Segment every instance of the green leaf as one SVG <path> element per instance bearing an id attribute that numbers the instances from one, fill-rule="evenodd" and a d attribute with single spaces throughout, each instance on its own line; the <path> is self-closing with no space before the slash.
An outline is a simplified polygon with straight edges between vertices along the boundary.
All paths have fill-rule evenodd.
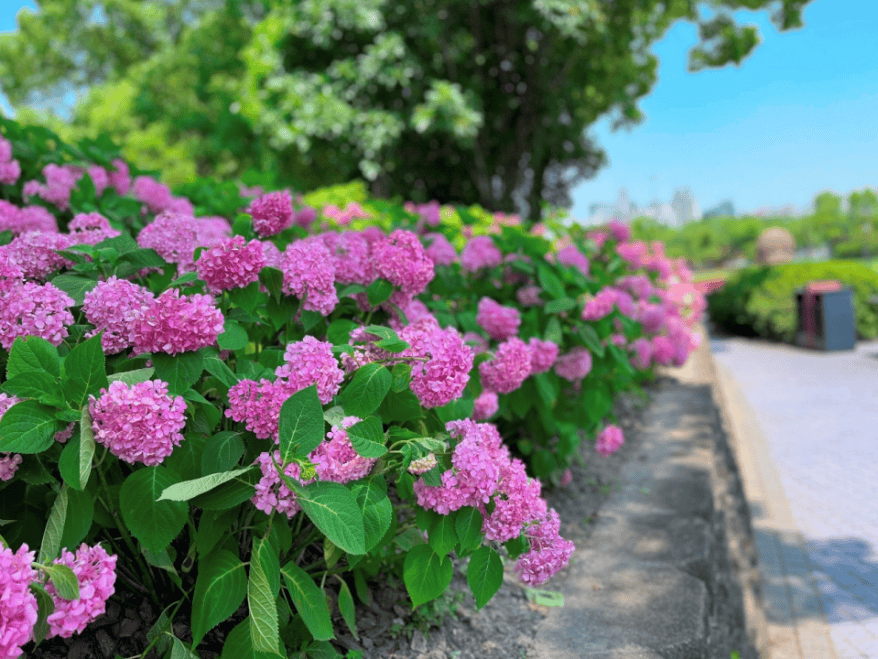
<path id="1" fill-rule="evenodd" d="M 276 300 L 280 298 L 283 293 L 282 289 L 283 285 L 283 272 L 273 267 L 264 267 L 259 275 L 259 280 Z"/>
<path id="2" fill-rule="evenodd" d="M 284 465 L 288 464 L 293 457 L 306 456 L 322 442 L 324 437 L 324 428 L 323 409 L 316 390 L 316 385 L 312 385 L 295 393 L 284 401 L 280 411 L 279 428 L 279 441 L 282 460 Z"/>
<path id="3" fill-rule="evenodd" d="M 297 486 L 288 478 L 284 476 L 284 481 L 296 492 L 298 502 L 305 513 L 317 527 L 321 531 L 336 545 L 351 554 L 364 554 L 366 550 L 363 515 L 352 493 L 343 485 L 331 482 L 315 482 L 305 487 Z"/>
<path id="4" fill-rule="evenodd" d="M 327 340 L 334 345 L 341 344 L 347 344 L 350 339 L 350 332 L 358 325 L 352 321 L 347 319 L 339 319 L 331 322 L 327 330 Z"/>
<path id="5" fill-rule="evenodd" d="M 204 352 L 204 360 L 203 365 L 205 370 L 218 379 L 223 384 L 227 387 L 231 387 L 238 383 L 238 378 L 223 361 L 219 359 L 215 351 L 211 353 Z"/>
<path id="6" fill-rule="evenodd" d="M 353 447 L 358 455 L 368 458 L 377 458 L 386 454 L 385 437 L 381 423 L 375 416 L 370 416 L 348 428 L 347 433 Z"/>
<path id="7" fill-rule="evenodd" d="M 481 544 L 483 538 L 482 533 L 483 518 L 480 511 L 476 508 L 467 506 L 460 509 L 455 516 L 455 528 L 463 550 L 468 550 L 477 547 Z"/>
<path id="8" fill-rule="evenodd" d="M 347 414 L 363 418 L 367 417 L 378 408 L 390 389 L 392 378 L 390 372 L 380 364 L 370 363 L 358 369 L 353 378 L 341 394 L 341 403 Z"/>
<path id="9" fill-rule="evenodd" d="M 544 263 L 540 263 L 537 270 L 538 280 L 541 286 L 546 293 L 554 299 L 564 298 L 566 294 L 564 285 L 551 267 Z"/>
<path id="10" fill-rule="evenodd" d="M 249 342 L 249 338 L 246 330 L 240 326 L 236 321 L 226 319 L 224 326 L 224 332 L 218 336 L 217 341 L 220 348 L 226 350 L 237 350 L 245 348 Z"/>
<path id="11" fill-rule="evenodd" d="M 77 578 L 72 569 L 65 565 L 61 564 L 56 564 L 51 566 L 46 570 L 59 596 L 64 599 L 69 600 L 76 600 L 80 598 L 80 591 Z"/>
<path id="12" fill-rule="evenodd" d="M 378 412 L 382 419 L 385 423 L 410 421 L 418 419 L 422 417 L 424 412 L 415 394 L 408 389 L 398 393 L 392 391 L 385 397 L 380 406 Z"/>
<path id="13" fill-rule="evenodd" d="M 181 286 L 196 281 L 198 277 L 197 273 L 193 272 L 189 272 L 184 274 L 170 282 L 167 286 L 167 288 L 173 288 Z"/>
<path id="14" fill-rule="evenodd" d="M 559 345 L 563 342 L 563 335 L 560 323 L 557 317 L 552 316 L 547 323 L 543 336 L 543 340 L 550 341 Z"/>
<path id="15" fill-rule="evenodd" d="M 198 561 L 198 571 L 192 607 L 192 625 L 193 647 L 198 645 L 206 633 L 231 616 L 239 607 L 247 595 L 247 577 L 244 563 L 230 551 L 220 549 Z"/>
<path id="16" fill-rule="evenodd" d="M 387 494 L 387 484 L 383 475 L 377 475 L 370 478 L 350 484 L 350 488 L 362 512 L 365 536 L 365 550 L 370 551 L 377 546 L 392 524 L 393 506 Z"/>
<path id="17" fill-rule="evenodd" d="M 437 414 L 444 424 L 450 422 L 448 421 L 470 418 L 474 410 L 474 398 L 472 392 L 466 390 L 461 396 L 442 407 L 436 408 Z"/>
<path id="18" fill-rule="evenodd" d="M 259 551 L 260 545 L 268 541 L 255 538 L 252 554 L 247 592 L 247 597 L 250 614 L 250 630 L 252 645 L 254 652 L 265 652 L 282 656 L 279 650 L 280 642 L 278 624 L 278 614 L 276 600 L 276 593 L 273 592 L 269 571 L 272 567 L 266 563 L 264 552 Z"/>
<path id="19" fill-rule="evenodd" d="M 196 497 L 212 490 L 220 485 L 235 479 L 243 474 L 253 470 L 253 466 L 226 472 L 210 474 L 196 479 L 174 483 L 163 490 L 157 501 L 189 501 Z"/>
<path id="20" fill-rule="evenodd" d="M 603 357 L 605 353 L 605 349 L 593 325 L 589 323 L 583 323 L 579 328 L 579 334 L 587 348 L 593 353 L 599 357 Z"/>
<path id="21" fill-rule="evenodd" d="M 75 551 L 88 534 L 92 525 L 94 514 L 94 498 L 89 494 L 69 488 L 67 492 L 68 500 L 67 512 L 62 534 L 60 547 Z"/>
<path id="22" fill-rule="evenodd" d="M 174 449 L 171 455 L 166 458 L 163 464 L 184 480 L 193 480 L 202 476 L 201 463 L 207 440 L 203 435 L 196 432 L 186 434 L 182 443 Z"/>
<path id="23" fill-rule="evenodd" d="M 53 345 L 44 339 L 30 336 L 32 337 L 17 337 L 11 346 L 7 366 L 7 378 L 10 379 L 22 373 L 34 371 L 43 371 L 56 378 L 60 377 L 61 371 L 61 362 L 56 349 Z"/>
<path id="24" fill-rule="evenodd" d="M 391 372 L 392 378 L 392 392 L 399 393 L 409 389 L 412 369 L 411 365 L 406 363 L 399 363 L 394 366 Z"/>
<path id="25" fill-rule="evenodd" d="M 546 303 L 543 308 L 546 314 L 553 314 L 570 310 L 577 306 L 576 300 L 568 297 L 564 297 L 559 299 L 553 300 Z"/>
<path id="26" fill-rule="evenodd" d="M 179 478 L 173 471 L 161 466 L 153 466 L 139 469 L 126 478 L 120 490 L 120 507 L 123 520 L 135 537 L 150 551 L 160 552 L 178 535 L 185 525 L 188 515 L 188 506 L 185 502 L 171 501 L 157 501 L 163 490 L 179 482 Z"/>
<path id="27" fill-rule="evenodd" d="M 277 651 L 273 652 L 264 652 L 254 650 L 253 643 L 251 636 L 251 623 L 249 618 L 245 618 L 229 633 L 223 645 L 222 650 L 221 659 L 270 659 L 277 656 Z"/>
<path id="28" fill-rule="evenodd" d="M 37 611 L 38 615 L 37 621 L 33 629 L 33 639 L 35 646 L 40 644 L 45 638 L 50 628 L 46 618 L 53 613 L 55 608 L 54 600 L 45 590 L 43 586 L 35 582 L 30 582 L 29 587 L 36 598 L 38 607 Z"/>
<path id="29" fill-rule="evenodd" d="M 154 368 L 151 367 L 140 369 L 113 374 L 108 376 L 108 382 L 121 381 L 130 387 L 136 384 L 148 381 L 153 378 L 155 372 Z"/>
<path id="30" fill-rule="evenodd" d="M 406 588 L 415 607 L 440 596 L 447 588 L 451 582 L 453 574 L 451 559 L 447 557 L 440 557 L 429 545 L 418 545 L 409 550 L 404 561 L 403 576 Z"/>
<path id="31" fill-rule="evenodd" d="M 239 462 L 245 451 L 244 443 L 239 433 L 231 431 L 221 431 L 209 439 L 201 458 L 201 474 L 207 475 L 231 470 Z"/>
<path id="32" fill-rule="evenodd" d="M 74 301 L 74 306 L 81 306 L 84 302 L 85 294 L 92 290 L 97 285 L 98 281 L 90 278 L 67 274 L 62 274 L 55 277 L 51 280 L 52 284 L 70 296 Z"/>
<path id="33" fill-rule="evenodd" d="M 62 485 L 57 495 L 44 531 L 38 558 L 38 562 L 45 564 L 50 562 L 59 555 L 61 544 L 61 538 L 67 514 L 68 500 L 68 490 L 66 485 Z"/>
<path id="34" fill-rule="evenodd" d="M 454 547 L 458 541 L 458 537 L 455 528 L 454 519 L 448 515 L 440 515 L 433 523 L 430 527 L 428 533 L 428 543 L 438 555 L 444 558 Z"/>
<path id="35" fill-rule="evenodd" d="M 3 392 L 24 399 L 35 399 L 41 402 L 58 407 L 64 406 L 64 399 L 60 385 L 55 377 L 43 371 L 29 371 L 17 375 L 7 380 L 2 386 Z"/>
<path id="36" fill-rule="evenodd" d="M 192 652 L 180 639 L 175 636 L 170 636 L 172 644 L 171 653 L 169 659 L 199 659 L 198 655 Z"/>
<path id="37" fill-rule="evenodd" d="M 338 603 L 339 611 L 352 635 L 357 640 L 359 640 L 356 623 L 356 613 L 355 606 L 352 594 L 347 582 L 339 576 L 340 588 L 338 598 Z"/>
<path id="38" fill-rule="evenodd" d="M 167 383 L 170 395 L 180 395 L 198 381 L 204 369 L 204 358 L 200 352 L 191 351 L 178 354 L 174 356 L 163 353 L 157 353 L 152 356 L 155 372 L 155 377 Z"/>
<path id="39" fill-rule="evenodd" d="M 62 378 L 62 385 L 67 399 L 73 407 L 81 408 L 87 400 L 89 395 L 97 395 L 102 388 L 108 387 L 108 381 L 105 370 L 105 357 L 102 349 L 100 335 L 96 335 L 73 348 L 64 361 L 64 374 Z"/>
<path id="40" fill-rule="evenodd" d="M 503 565 L 499 554 L 492 547 L 484 546 L 476 550 L 471 557 L 467 570 L 467 581 L 475 598 L 477 609 L 481 609 L 494 595 L 499 590 L 503 580 Z"/>
<path id="41" fill-rule="evenodd" d="M 556 386 L 553 382 L 548 373 L 541 373 L 534 378 L 537 390 L 541 398 L 547 405 L 552 406 L 556 399 L 558 394 Z"/>
<path id="42" fill-rule="evenodd" d="M 202 558 L 208 555 L 227 532 L 231 532 L 234 523 L 238 517 L 239 510 L 233 508 L 220 511 L 204 510 L 200 516 L 196 536 L 196 542 L 199 557 Z"/>
<path id="43" fill-rule="evenodd" d="M 15 404 L 7 410 L 0 420 L 0 452 L 12 452 L 26 454 L 40 453 L 54 444 L 54 435 L 58 428 L 58 423 L 54 417 L 53 410 L 34 401 L 23 401 Z"/>
<path id="44" fill-rule="evenodd" d="M 259 470 L 253 471 L 248 469 L 242 476 L 219 486 L 213 490 L 197 497 L 191 501 L 191 505 L 209 510 L 224 510 L 238 505 L 253 497 L 255 490 L 254 484 L 259 480 Z"/>
<path id="45" fill-rule="evenodd" d="M 367 287 L 367 298 L 372 307 L 376 307 L 390 298 L 393 292 L 393 285 L 388 281 L 384 279 L 377 279 Z"/>
<path id="46" fill-rule="evenodd" d="M 288 592 L 299 614 L 302 618 L 308 630 L 316 640 L 329 640 L 335 638 L 329 611 L 325 596 L 322 590 L 309 575 L 291 560 L 280 569 Z"/>

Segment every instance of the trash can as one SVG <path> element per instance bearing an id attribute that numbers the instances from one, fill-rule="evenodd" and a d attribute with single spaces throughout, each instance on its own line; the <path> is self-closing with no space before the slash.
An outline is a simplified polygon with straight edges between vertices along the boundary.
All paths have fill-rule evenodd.
<path id="1" fill-rule="evenodd" d="M 855 348 L 856 336 L 852 291 L 836 281 L 821 281 L 810 283 L 796 293 L 798 315 L 797 344 L 810 348 L 830 351 L 837 350 L 850 350 Z"/>

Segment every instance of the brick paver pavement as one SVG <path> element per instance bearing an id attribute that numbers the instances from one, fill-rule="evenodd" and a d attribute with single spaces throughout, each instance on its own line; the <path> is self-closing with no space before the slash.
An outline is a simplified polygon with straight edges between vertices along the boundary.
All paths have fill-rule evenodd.
<path id="1" fill-rule="evenodd" d="M 713 337 L 711 345 L 715 360 L 731 374 L 752 408 L 794 520 L 801 535 L 838 659 L 878 659 L 878 446 L 878 342 L 860 343 L 855 351 L 824 353 L 748 339 Z M 802 648 L 804 656 L 821 657 Z"/>

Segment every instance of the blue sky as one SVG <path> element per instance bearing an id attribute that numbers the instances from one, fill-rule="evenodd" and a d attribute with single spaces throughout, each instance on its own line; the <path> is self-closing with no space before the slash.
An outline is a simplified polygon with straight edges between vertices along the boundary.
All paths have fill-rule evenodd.
<path id="1" fill-rule="evenodd" d="M 647 119 L 631 131 L 611 132 L 607 121 L 599 122 L 591 131 L 608 153 L 610 164 L 574 191 L 573 218 L 587 218 L 589 204 L 614 201 L 623 185 L 637 204 L 670 200 L 677 186 L 690 186 L 703 209 L 730 198 L 739 212 L 789 204 L 807 208 L 817 193 L 827 189 L 846 194 L 852 190 L 878 186 L 878 49 L 875 45 L 875 27 L 878 23 L 878 0 L 813 0 L 804 11 L 805 28 L 780 34 L 771 23 L 766 12 L 737 12 L 738 20 L 758 24 L 763 42 L 742 65 L 692 74 L 686 71 L 687 52 L 697 41 L 696 26 L 677 23 L 654 48 L 660 59 L 659 81 L 651 94 L 640 103 Z M 16 29 L 15 15 L 22 6 L 35 7 L 32 2 L 0 0 L 0 32 Z"/>

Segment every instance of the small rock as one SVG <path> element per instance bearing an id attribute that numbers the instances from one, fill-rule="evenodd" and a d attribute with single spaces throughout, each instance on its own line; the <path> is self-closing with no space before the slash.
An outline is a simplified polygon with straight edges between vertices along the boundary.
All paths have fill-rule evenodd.
<path id="1" fill-rule="evenodd" d="M 153 615 L 152 608 L 148 602 L 145 601 L 141 603 L 139 609 L 140 616 L 143 621 L 146 622 L 153 620 Z M 133 616 L 125 616 L 128 617 L 135 617 Z"/>
<path id="2" fill-rule="evenodd" d="M 361 637 L 361 642 L 364 648 L 368 650 L 370 650 L 374 647 L 374 643 L 371 638 L 365 637 Z"/>
<path id="3" fill-rule="evenodd" d="M 138 620 L 126 617 L 121 621 L 117 635 L 119 638 L 127 638 L 131 636 L 136 632 L 140 625 Z"/>
<path id="4" fill-rule="evenodd" d="M 93 653 L 88 643 L 85 639 L 79 639 L 71 645 L 68 654 L 68 659 L 93 659 Z"/>
<path id="5" fill-rule="evenodd" d="M 397 604 L 393 606 L 394 613 L 395 612 L 398 616 L 403 617 L 404 617 L 409 613 L 405 608 L 398 604 Z"/>
<path id="6" fill-rule="evenodd" d="M 424 634 L 420 630 L 416 630 L 412 637 L 410 646 L 412 650 L 416 652 L 423 653 L 427 651 L 428 647 L 427 640 Z"/>
<path id="7" fill-rule="evenodd" d="M 419 654 L 416 659 L 447 659 L 447 654 L 437 649 L 429 652 L 430 653 Z"/>
<path id="8" fill-rule="evenodd" d="M 488 640 L 483 643 L 481 647 L 483 651 L 487 651 L 486 652 L 494 650 L 499 650 L 500 646 L 493 641 Z"/>
<path id="9" fill-rule="evenodd" d="M 114 656 L 114 653 L 116 644 L 107 632 L 103 628 L 96 631 L 95 637 L 99 647 L 104 656 L 110 658 Z"/>
<path id="10" fill-rule="evenodd" d="M 405 624 L 403 619 L 399 617 L 392 619 L 392 625 L 397 625 L 401 627 L 403 627 Z"/>

